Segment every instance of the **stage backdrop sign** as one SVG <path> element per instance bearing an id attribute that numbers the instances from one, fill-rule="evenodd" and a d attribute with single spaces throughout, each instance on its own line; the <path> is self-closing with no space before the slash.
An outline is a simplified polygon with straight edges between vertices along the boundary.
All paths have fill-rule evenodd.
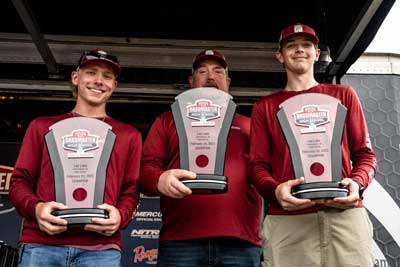
<path id="1" fill-rule="evenodd" d="M 11 246 L 16 247 L 18 241 L 20 230 L 22 220 L 17 213 L 16 209 L 12 205 L 8 197 L 12 170 L 18 154 L 20 144 L 16 143 L 0 143 L 0 240 L 3 240 L 7 244 Z"/>
<path id="2" fill-rule="evenodd" d="M 122 267 L 133 266 L 143 267 L 148 266 L 156 266 L 158 253 L 158 242 L 159 234 L 162 222 L 162 216 L 159 207 L 159 197 L 148 197 L 142 194 L 140 204 L 134 216 L 133 220 L 128 227 L 128 228 L 123 231 L 122 236 L 123 249 L 122 254 Z"/>

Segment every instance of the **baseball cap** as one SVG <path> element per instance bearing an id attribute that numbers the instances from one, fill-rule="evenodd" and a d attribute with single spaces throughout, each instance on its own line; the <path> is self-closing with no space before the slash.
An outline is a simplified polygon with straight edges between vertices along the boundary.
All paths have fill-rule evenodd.
<path id="1" fill-rule="evenodd" d="M 225 57 L 221 52 L 214 50 L 205 50 L 203 51 L 202 51 L 197 55 L 193 58 L 193 65 L 192 63 L 193 70 L 197 69 L 200 63 L 206 59 L 213 59 L 218 61 L 219 63 L 220 61 L 221 66 L 226 69 L 227 67 L 227 63 Z"/>
<path id="2" fill-rule="evenodd" d="M 120 74 L 121 70 L 121 66 L 117 57 L 113 55 L 107 53 L 106 51 L 98 49 L 94 49 L 92 50 L 83 52 L 79 60 L 77 66 L 78 70 L 81 66 L 90 62 L 97 61 L 101 61 L 107 63 L 112 67 L 114 71 L 117 76 Z"/>
<path id="3" fill-rule="evenodd" d="M 280 47 L 284 41 L 292 37 L 297 36 L 306 36 L 310 38 L 313 42 L 314 44 L 318 44 L 319 43 L 319 39 L 316 34 L 313 28 L 304 24 L 298 23 L 296 23 L 282 30 L 280 35 L 279 42 Z"/>

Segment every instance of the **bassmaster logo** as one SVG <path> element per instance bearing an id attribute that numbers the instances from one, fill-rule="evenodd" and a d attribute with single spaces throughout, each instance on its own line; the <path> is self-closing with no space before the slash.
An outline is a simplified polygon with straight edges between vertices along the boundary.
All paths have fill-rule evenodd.
<path id="1" fill-rule="evenodd" d="M 144 246 L 137 246 L 137 247 L 133 249 L 134 259 L 134 263 L 142 262 L 144 261 L 148 264 L 157 264 L 158 250 L 159 249 L 154 249 L 146 250 Z"/>
<path id="2" fill-rule="evenodd" d="M 11 176 L 12 174 L 13 168 L 8 166 L 0 165 L 0 214 L 2 214 L 10 212 L 14 210 L 15 209 L 12 205 L 8 198 L 9 191 L 10 187 Z"/>
<path id="3" fill-rule="evenodd" d="M 195 103 L 186 107 L 187 111 L 187 117 L 194 120 L 198 120 L 196 121 L 191 123 L 192 126 L 215 126 L 215 122 L 208 120 L 212 120 L 217 118 L 220 117 L 221 107 L 220 105 L 213 104 L 211 100 L 205 99 L 199 99 L 201 100 L 196 100 Z"/>
<path id="4" fill-rule="evenodd" d="M 88 130 L 79 129 L 72 131 L 71 135 L 66 135 L 62 137 L 62 144 L 63 148 L 67 150 L 73 151 L 76 153 L 68 153 L 68 158 L 82 158 L 93 157 L 93 153 L 88 153 L 85 151 L 93 150 L 98 148 L 98 144 L 99 136 L 91 135 Z"/>
<path id="5" fill-rule="evenodd" d="M 302 107 L 302 110 L 297 112 L 293 113 L 294 123 L 299 126 L 308 127 L 305 129 L 301 129 L 300 132 L 303 133 L 310 133 L 325 132 L 327 128 L 323 127 L 317 127 L 324 124 L 329 123 L 329 111 L 324 109 L 320 109 L 318 105 L 307 105 Z"/>

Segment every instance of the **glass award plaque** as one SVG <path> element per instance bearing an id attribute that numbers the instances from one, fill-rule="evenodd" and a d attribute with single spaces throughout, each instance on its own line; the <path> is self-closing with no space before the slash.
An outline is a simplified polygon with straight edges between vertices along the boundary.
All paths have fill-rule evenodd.
<path id="1" fill-rule="evenodd" d="M 338 99 L 328 95 L 317 93 L 307 93 L 292 97 L 281 103 L 277 116 L 279 122 L 289 148 L 295 178 L 305 177 L 305 183 L 294 187 L 291 192 L 295 197 L 305 199 L 324 199 L 347 196 L 348 194 L 348 188 L 340 184 L 342 177 L 342 156 L 341 149 L 342 137 L 347 110 Z"/>
<path id="2" fill-rule="evenodd" d="M 171 107 L 175 124 L 177 131 L 179 140 L 180 162 L 180 168 L 195 172 L 197 175 L 197 179 L 181 179 L 182 182 L 191 189 L 194 194 L 215 194 L 228 192 L 228 178 L 223 175 L 228 134 L 230 130 L 236 107 L 231 95 L 215 88 L 208 87 L 189 89 L 178 95 Z"/>
<path id="3" fill-rule="evenodd" d="M 54 211 L 52 214 L 68 221 L 68 225 L 79 225 L 91 223 L 91 219 L 95 217 L 100 218 L 108 218 L 107 211 L 95 207 L 103 203 L 106 175 L 106 171 L 114 144 L 116 136 L 112 131 L 112 127 L 108 124 L 97 119 L 84 117 L 73 117 L 58 122 L 49 127 L 49 132 L 46 134 L 45 139 L 51 162 L 54 174 L 55 184 L 55 201 L 60 202 L 68 206 L 68 209 Z"/>

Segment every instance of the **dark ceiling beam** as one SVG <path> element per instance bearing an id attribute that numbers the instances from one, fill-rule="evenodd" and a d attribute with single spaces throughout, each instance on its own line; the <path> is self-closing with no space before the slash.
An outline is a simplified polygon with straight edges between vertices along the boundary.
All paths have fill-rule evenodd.
<path id="1" fill-rule="evenodd" d="M 49 47 L 40 30 L 39 24 L 34 17 L 33 13 L 27 4 L 26 0 L 12 0 L 13 3 L 28 32 L 29 32 L 35 45 L 47 67 L 50 78 L 61 78 L 59 74 L 56 61 Z"/>
<path id="2" fill-rule="evenodd" d="M 47 80 L 22 80 L 0 79 L 0 97 L 5 96 L 22 99 L 51 100 L 56 100 L 60 101 L 67 100 L 74 100 L 70 83 L 65 81 Z M 146 103 L 150 104 L 161 103 L 172 103 L 176 95 L 181 93 L 189 87 L 179 84 L 146 84 L 124 83 L 119 83 L 109 102 L 130 103 Z M 230 87 L 230 93 L 234 98 L 235 102 L 239 105 L 250 106 L 258 99 L 263 96 L 268 95 L 279 89 L 271 88 L 266 89 L 262 88 L 240 87 Z"/>
<path id="3" fill-rule="evenodd" d="M 182 40 L 166 39 L 125 38 L 111 37 L 85 36 L 45 35 L 46 40 L 60 67 L 63 65 L 75 66 L 82 51 L 97 48 L 101 48 L 109 52 L 118 56 L 123 68 L 170 69 L 191 69 L 191 65 L 193 56 L 203 49 L 210 48 L 217 49 L 224 53 L 227 58 L 230 70 L 236 71 L 259 72 L 270 72 L 275 73 L 284 71 L 283 66 L 275 59 L 276 43 L 254 42 L 216 41 Z M 43 64 L 43 60 L 36 52 L 36 48 L 28 34 L 8 33 L 0 33 L 0 62 L 4 63 L 27 64 Z"/>
<path id="4" fill-rule="evenodd" d="M 329 67 L 328 72 L 328 76 L 333 76 L 338 75 L 342 76 L 345 72 L 343 68 L 347 69 L 352 62 L 347 62 L 346 66 L 344 66 L 345 60 L 349 61 L 349 56 L 351 53 L 355 53 L 354 49 L 359 43 L 363 34 L 367 29 L 373 18 L 385 0 L 371 0 L 364 6 L 364 10 L 360 14 L 359 18 L 354 23 L 352 28 L 347 36 L 343 41 L 340 46 L 337 53 L 336 52 L 336 57 Z M 361 55 L 364 51 L 360 51 L 357 57 Z M 341 77 L 336 77 L 340 80 Z M 382 21 L 379 22 L 382 23 Z"/>
<path id="5" fill-rule="evenodd" d="M 359 40 L 362 34 L 365 30 L 378 9 L 383 2 L 383 0 L 375 0 L 371 1 L 365 12 L 361 12 L 362 15 L 359 20 L 355 22 L 353 29 L 354 29 L 342 44 L 339 50 L 338 56 L 335 61 L 342 62 L 347 58 L 354 47 Z"/>

